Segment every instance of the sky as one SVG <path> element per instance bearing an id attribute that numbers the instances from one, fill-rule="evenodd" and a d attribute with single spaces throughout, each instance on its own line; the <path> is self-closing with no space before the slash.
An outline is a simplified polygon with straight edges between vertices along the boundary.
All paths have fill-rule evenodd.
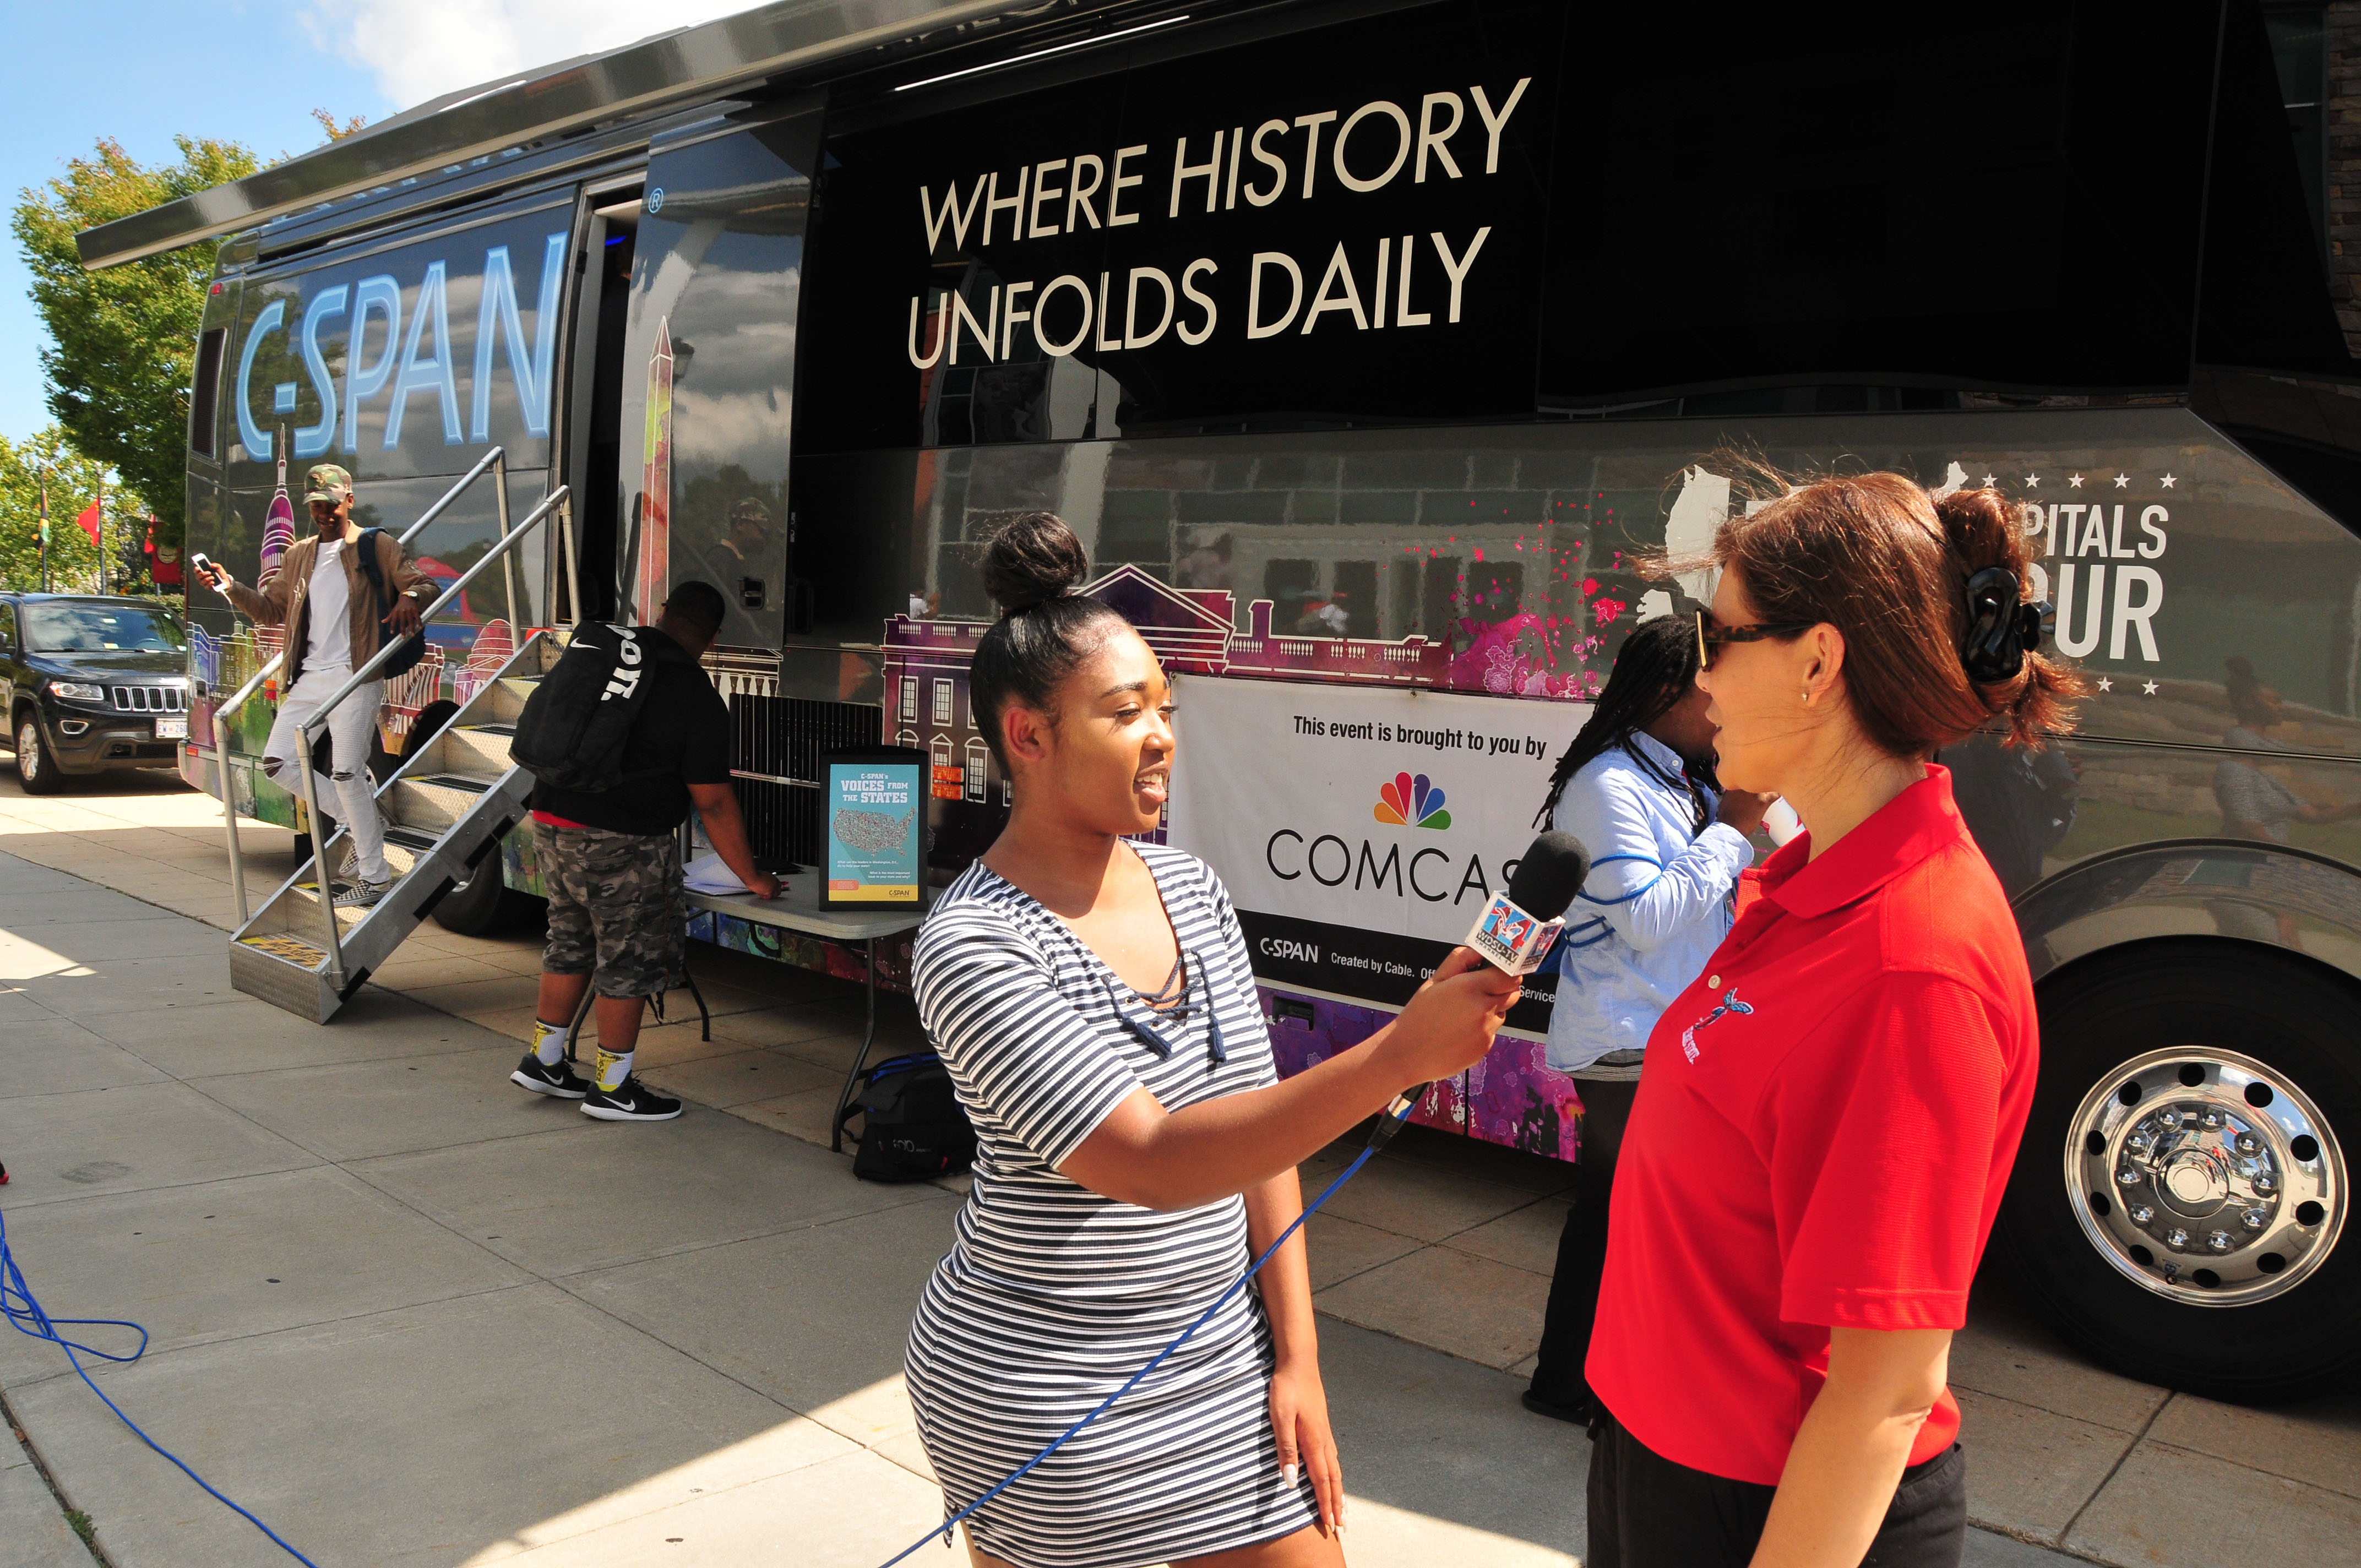
<path id="1" fill-rule="evenodd" d="M 673 27 L 751 7 L 755 0 L 346 0 L 332 5 L 314 0 L 97 0 L 85 6 L 7 5 L 7 46 L 0 63 L 0 194 L 12 208 L 20 191 L 62 174 L 66 159 L 89 153 L 101 138 L 114 137 L 143 164 L 172 161 L 176 133 L 241 141 L 267 159 L 309 150 L 324 139 L 311 109 L 377 121 L 431 96 L 571 55 L 604 49 Z M 19 440 L 49 422 L 38 352 L 46 341 L 13 236 L 0 231 L 0 435 Z"/>

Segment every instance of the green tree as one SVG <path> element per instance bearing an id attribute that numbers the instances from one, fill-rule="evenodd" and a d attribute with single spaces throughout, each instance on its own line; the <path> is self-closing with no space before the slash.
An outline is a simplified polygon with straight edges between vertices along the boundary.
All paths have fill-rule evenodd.
<path id="1" fill-rule="evenodd" d="M 157 167 L 141 166 L 117 141 L 101 140 L 91 158 L 69 159 L 64 175 L 21 192 L 10 223 L 34 280 L 31 292 L 53 345 L 41 351 L 50 410 L 71 446 L 119 472 L 129 489 L 151 499 L 160 543 L 180 545 L 184 520 L 184 444 L 195 341 L 218 242 L 201 243 L 94 273 L 81 267 L 75 233 L 249 174 L 260 166 L 252 151 L 235 142 L 181 137 L 179 162 Z M 52 496 L 52 550 L 59 536 Z"/>
<path id="2" fill-rule="evenodd" d="M 39 510 L 44 479 L 48 495 L 50 586 L 58 591 L 90 591 L 100 586 L 97 547 L 75 521 L 97 497 L 104 477 L 105 537 L 115 564 L 111 584 L 135 585 L 144 575 L 143 546 L 149 510 L 137 494 L 113 481 L 103 465 L 77 453 L 54 425 L 14 444 L 0 436 L 0 587 L 27 591 L 40 588 Z"/>

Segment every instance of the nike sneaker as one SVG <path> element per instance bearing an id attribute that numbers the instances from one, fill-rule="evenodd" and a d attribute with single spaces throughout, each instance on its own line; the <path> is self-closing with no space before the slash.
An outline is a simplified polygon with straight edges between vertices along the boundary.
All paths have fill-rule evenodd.
<path id="1" fill-rule="evenodd" d="M 683 1112 L 679 1100 L 654 1094 L 633 1074 L 612 1090 L 589 1089 L 581 1107 L 584 1115 L 609 1121 L 652 1122 L 676 1119 Z"/>
<path id="2" fill-rule="evenodd" d="M 566 1100 L 583 1101 L 592 1091 L 593 1085 L 574 1072 L 568 1063 L 543 1064 L 533 1051 L 528 1051 L 510 1077 L 512 1082 L 537 1093 Z"/>

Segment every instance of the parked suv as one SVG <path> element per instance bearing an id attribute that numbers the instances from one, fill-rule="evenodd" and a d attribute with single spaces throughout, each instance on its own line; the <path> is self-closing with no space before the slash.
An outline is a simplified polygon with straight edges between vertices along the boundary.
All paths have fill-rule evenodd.
<path id="1" fill-rule="evenodd" d="M 189 696 L 186 636 L 170 608 L 149 600 L 122 597 L 0 593 L 0 708 L 9 716 L 5 743 L 14 748 L 21 784 L 28 794 L 48 794 L 59 789 L 67 776 L 117 769 L 171 767 L 187 735 Z"/>

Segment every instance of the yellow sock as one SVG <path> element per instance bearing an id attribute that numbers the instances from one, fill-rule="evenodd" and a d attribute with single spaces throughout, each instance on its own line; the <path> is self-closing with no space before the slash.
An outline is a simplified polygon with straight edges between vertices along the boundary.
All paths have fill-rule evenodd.
<path id="1" fill-rule="evenodd" d="M 601 1047 L 597 1056 L 597 1086 L 601 1092 L 610 1092 L 620 1087 L 630 1075 L 635 1052 L 611 1053 Z"/>
<path id="2" fill-rule="evenodd" d="M 536 1058 L 543 1066 L 555 1066 L 562 1058 L 567 1026 L 564 1024 L 554 1024 L 536 1018 L 532 1045 Z"/>

